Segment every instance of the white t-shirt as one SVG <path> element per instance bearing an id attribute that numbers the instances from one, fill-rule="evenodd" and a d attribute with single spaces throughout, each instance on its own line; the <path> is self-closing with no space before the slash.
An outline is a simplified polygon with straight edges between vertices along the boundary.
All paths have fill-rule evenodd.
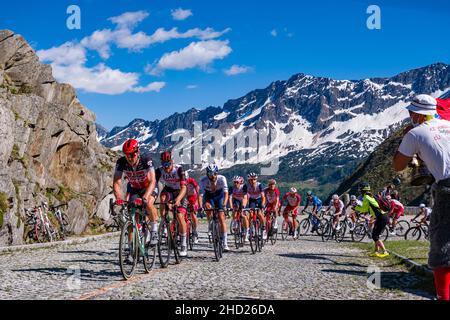
<path id="1" fill-rule="evenodd" d="M 399 152 L 406 156 L 411 157 L 416 153 L 424 161 L 428 169 L 437 181 L 438 182 L 445 179 L 450 178 L 450 121 L 438 119 L 433 119 L 423 123 L 417 127 L 413 128 L 405 135 L 399 148 Z"/>

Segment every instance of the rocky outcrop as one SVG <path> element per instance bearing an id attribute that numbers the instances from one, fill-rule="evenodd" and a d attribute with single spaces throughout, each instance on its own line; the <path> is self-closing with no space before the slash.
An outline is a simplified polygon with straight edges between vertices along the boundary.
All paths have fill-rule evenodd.
<path id="1" fill-rule="evenodd" d="M 89 222 L 97 216 L 107 217 L 107 213 L 98 211 L 101 202 L 111 191 L 111 178 L 115 153 L 98 144 L 95 123 L 95 114 L 80 103 L 74 89 L 70 85 L 57 83 L 52 75 L 51 66 L 41 64 L 33 49 L 22 37 L 8 30 L 0 30 L 0 193 L 4 194 L 7 201 L 7 208 L 0 220 L 0 245 L 17 244 L 23 243 L 24 229 L 24 209 L 44 201 L 53 203 L 68 202 L 68 214 L 70 222 L 70 230 L 77 234 L 85 232 L 89 226 Z"/>

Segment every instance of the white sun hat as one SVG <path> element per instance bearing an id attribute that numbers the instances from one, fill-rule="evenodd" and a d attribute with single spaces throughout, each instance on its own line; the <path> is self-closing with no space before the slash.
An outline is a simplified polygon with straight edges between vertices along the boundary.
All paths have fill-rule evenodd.
<path id="1" fill-rule="evenodd" d="M 414 97 L 410 105 L 406 107 L 406 109 L 415 113 L 421 114 L 424 115 L 435 115 L 436 113 L 436 109 L 437 103 L 436 99 L 432 97 L 430 95 L 422 94 L 421 94 Z"/>

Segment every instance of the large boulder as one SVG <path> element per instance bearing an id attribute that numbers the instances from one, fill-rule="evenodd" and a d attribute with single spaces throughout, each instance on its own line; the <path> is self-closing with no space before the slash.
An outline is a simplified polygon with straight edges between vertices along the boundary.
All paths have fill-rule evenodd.
<path id="1" fill-rule="evenodd" d="M 60 84 L 53 79 L 51 66 L 41 64 L 35 52 L 23 37 L 8 30 L 0 30 L 0 192 L 7 203 L 7 208 L 0 220 L 0 246 L 24 243 L 25 219 L 24 209 L 37 205 L 44 201 L 54 204 L 68 203 L 67 213 L 70 221 L 69 230 L 76 234 L 88 231 L 90 221 L 109 220 L 105 202 L 112 191 L 112 173 L 116 154 L 100 145 L 96 140 L 95 114 L 80 103 L 73 87 L 67 84 Z"/>

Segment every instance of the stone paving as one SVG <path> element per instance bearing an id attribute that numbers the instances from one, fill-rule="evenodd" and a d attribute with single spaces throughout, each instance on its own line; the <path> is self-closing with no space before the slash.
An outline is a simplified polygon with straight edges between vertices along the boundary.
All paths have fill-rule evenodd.
<path id="1" fill-rule="evenodd" d="M 431 295 L 412 288 L 421 280 L 417 275 L 410 273 L 403 267 L 367 257 L 365 253 L 344 243 L 324 242 L 318 236 L 306 236 L 297 241 L 291 239 L 284 241 L 278 240 L 275 245 L 266 244 L 262 252 L 252 255 L 249 246 L 236 250 L 231 242 L 233 238 L 229 235 L 230 252 L 226 253 L 220 262 L 213 261 L 214 254 L 206 236 L 206 224 L 200 225 L 200 242 L 179 265 L 172 264 L 166 269 L 161 269 L 157 263 L 151 273 L 145 274 L 140 264 L 135 277 L 128 281 L 122 280 L 118 263 L 118 237 L 105 237 L 88 243 L 0 254 L 0 299 L 389 299 L 433 299 Z M 381 289 L 369 289 L 366 283 L 368 276 L 367 267 L 374 265 L 380 269 Z"/>

